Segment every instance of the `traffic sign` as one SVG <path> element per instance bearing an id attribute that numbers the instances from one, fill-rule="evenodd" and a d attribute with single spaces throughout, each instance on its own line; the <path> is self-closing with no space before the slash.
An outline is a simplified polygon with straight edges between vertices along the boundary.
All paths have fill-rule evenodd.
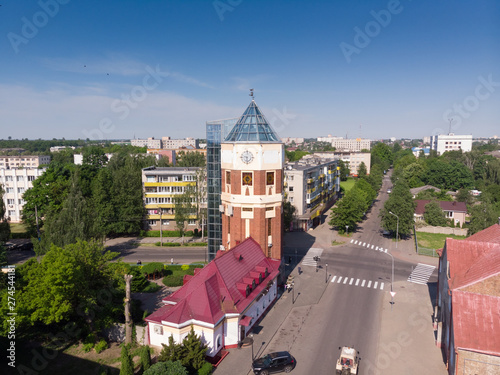
<path id="1" fill-rule="evenodd" d="M 393 297 L 394 297 L 396 293 L 397 292 L 391 291 L 390 293 L 392 298 Z"/>

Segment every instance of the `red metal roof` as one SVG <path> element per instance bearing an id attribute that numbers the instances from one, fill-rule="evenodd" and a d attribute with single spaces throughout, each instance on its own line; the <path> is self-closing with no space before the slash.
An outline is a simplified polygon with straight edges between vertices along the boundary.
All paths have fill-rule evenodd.
<path id="1" fill-rule="evenodd" d="M 446 251 L 450 269 L 450 279 L 449 284 L 451 289 L 457 288 L 472 284 L 478 281 L 483 280 L 499 272 L 500 259 L 497 254 L 500 254 L 500 245 L 493 243 L 470 241 L 469 239 L 463 240 L 459 240 L 448 238 L 446 240 Z"/>
<path id="2" fill-rule="evenodd" d="M 259 245 L 255 240 L 249 238 L 231 250 L 218 255 L 215 259 L 194 275 L 178 290 L 163 300 L 166 304 L 145 319 L 148 321 L 160 323 L 164 321 L 176 324 L 181 324 L 194 319 L 212 324 L 216 324 L 227 313 L 242 313 L 262 291 L 266 287 L 267 283 L 275 278 L 279 272 L 280 261 L 266 258 Z M 268 276 L 263 275 L 263 281 L 252 290 L 248 296 L 237 286 L 242 284 L 249 285 L 243 280 L 251 280 L 255 272 L 264 272 L 267 268 Z"/>
<path id="3" fill-rule="evenodd" d="M 466 292 L 459 290 L 455 290 L 452 295 L 453 313 L 453 320 L 455 347 L 467 350 L 500 356 L 500 298 L 492 296 Z"/>
<path id="4" fill-rule="evenodd" d="M 481 242 L 500 243 L 500 226 L 499 224 L 495 224 L 491 226 L 467 238 L 467 240 L 477 241 Z"/>
<path id="5" fill-rule="evenodd" d="M 465 203 L 463 202 L 451 201 L 438 201 L 440 208 L 444 211 L 463 212 L 467 212 L 467 208 Z M 423 215 L 425 210 L 425 205 L 431 202 L 431 200 L 415 200 L 415 201 L 417 205 L 415 209 L 415 213 L 419 215 Z"/>

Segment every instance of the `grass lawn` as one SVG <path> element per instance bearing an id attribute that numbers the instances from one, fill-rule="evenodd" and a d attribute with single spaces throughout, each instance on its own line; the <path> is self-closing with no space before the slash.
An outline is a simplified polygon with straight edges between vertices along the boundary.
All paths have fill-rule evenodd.
<path id="1" fill-rule="evenodd" d="M 342 181 L 341 180 L 340 185 L 345 191 L 346 192 L 353 188 L 354 185 L 356 181 L 354 178 L 350 177 L 345 181 Z"/>
<path id="2" fill-rule="evenodd" d="M 461 236 L 450 234 L 429 233 L 421 232 L 417 232 L 418 245 L 424 248 L 431 249 L 439 249 L 444 247 L 445 239 L 448 238 L 461 239 L 465 239 L 467 236 Z"/>
<path id="3" fill-rule="evenodd" d="M 24 224 L 22 223 L 10 223 L 10 227 L 11 233 L 24 233 L 26 232 L 26 228 Z"/>

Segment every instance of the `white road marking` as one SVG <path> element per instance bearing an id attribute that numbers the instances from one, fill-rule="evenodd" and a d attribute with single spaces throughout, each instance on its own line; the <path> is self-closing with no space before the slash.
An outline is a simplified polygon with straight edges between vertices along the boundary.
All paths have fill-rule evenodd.
<path id="1" fill-rule="evenodd" d="M 372 281 L 370 279 L 368 282 L 367 288 L 370 288 L 371 286 Z"/>
<path id="2" fill-rule="evenodd" d="M 376 250 L 379 250 L 379 247 L 377 245 Z"/>
<path id="3" fill-rule="evenodd" d="M 365 285 L 366 280 L 363 280 L 361 287 L 364 287 Z"/>
<path id="4" fill-rule="evenodd" d="M 348 280 L 348 278 L 347 276 L 344 280 L 343 284 L 346 284 Z"/>
<path id="5" fill-rule="evenodd" d="M 372 244 L 371 249 L 374 249 L 374 245 L 373 246 Z"/>
<path id="6" fill-rule="evenodd" d="M 337 276 L 334 276 L 331 281 L 333 283 L 334 283 Z"/>
<path id="7" fill-rule="evenodd" d="M 351 278 L 350 283 L 349 281 L 349 285 L 352 285 L 354 280 L 354 278 Z"/>
<path id="8" fill-rule="evenodd" d="M 373 288 L 376 289 L 377 289 L 378 285 L 378 284 L 377 280 L 374 284 Z"/>
<path id="9" fill-rule="evenodd" d="M 354 239 L 351 239 L 350 243 L 353 243 Z"/>
<path id="10" fill-rule="evenodd" d="M 342 279 L 342 277 L 339 277 L 338 282 L 339 283 L 341 283 Z"/>
<path id="11" fill-rule="evenodd" d="M 407 281 L 414 283 L 425 285 L 434 271 L 435 267 L 433 266 L 428 265 L 420 263 L 417 264 L 417 265 L 410 275 Z"/>
<path id="12" fill-rule="evenodd" d="M 380 286 L 380 290 L 383 290 L 384 288 L 384 283 L 382 282 Z"/>

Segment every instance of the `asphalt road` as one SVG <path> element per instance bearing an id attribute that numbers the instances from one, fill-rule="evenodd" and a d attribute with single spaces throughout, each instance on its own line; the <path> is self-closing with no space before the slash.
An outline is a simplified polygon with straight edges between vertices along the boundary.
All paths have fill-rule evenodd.
<path id="1" fill-rule="evenodd" d="M 301 262 L 311 246 L 323 249 L 318 273 L 326 275 L 322 285 L 318 284 L 318 280 L 313 284 L 297 280 L 295 288 L 297 292 L 307 293 L 310 288 L 325 288 L 316 304 L 312 304 L 301 329 L 302 337 L 290 349 L 297 361 L 296 373 L 301 374 L 323 374 L 334 373 L 334 366 L 340 352 L 338 347 L 349 346 L 359 351 L 360 360 L 360 373 L 363 373 L 363 362 L 375 363 L 381 323 L 381 313 L 384 294 L 391 292 L 392 272 L 392 259 L 389 253 L 379 251 L 374 248 L 390 249 L 393 245 L 392 240 L 382 236 L 379 213 L 387 197 L 387 189 L 392 183 L 386 178 L 378 198 L 356 232 L 349 238 L 344 238 L 345 245 L 331 247 L 332 234 L 328 232 L 328 227 L 314 239 L 314 245 L 298 241 L 291 241 L 293 246 L 285 248 L 286 257 L 291 256 L 294 263 Z M 395 259 L 394 264 L 394 282 L 407 279 L 413 264 Z M 374 286 L 377 282 L 377 288 L 360 287 L 362 280 Z M 380 289 L 383 282 L 383 290 Z M 326 267 L 328 263 L 328 274 Z"/>

